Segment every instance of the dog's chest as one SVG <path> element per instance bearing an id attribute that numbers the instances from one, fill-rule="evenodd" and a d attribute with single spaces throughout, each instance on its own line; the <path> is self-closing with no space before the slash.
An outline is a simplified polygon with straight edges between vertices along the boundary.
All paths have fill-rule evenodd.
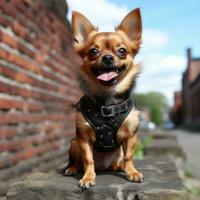
<path id="1" fill-rule="evenodd" d="M 98 170 L 104 170 L 109 169 L 112 164 L 116 162 L 119 157 L 121 149 L 119 148 L 111 152 L 103 153 L 94 151 L 93 156 L 95 165 L 95 169 Z"/>
<path id="2" fill-rule="evenodd" d="M 111 115 L 109 112 L 106 116 L 106 113 L 102 114 L 102 109 L 99 109 L 96 104 L 94 104 L 92 100 L 86 96 L 85 96 L 81 99 L 80 104 L 80 110 L 82 113 L 84 117 L 89 123 L 94 130 L 96 134 L 96 140 L 94 144 L 94 149 L 99 152 L 108 152 L 112 151 L 118 147 L 119 146 L 117 143 L 116 139 L 116 135 L 121 125 L 126 118 L 132 108 L 132 104 L 130 104 L 128 108 L 122 112 L 116 115 Z"/>

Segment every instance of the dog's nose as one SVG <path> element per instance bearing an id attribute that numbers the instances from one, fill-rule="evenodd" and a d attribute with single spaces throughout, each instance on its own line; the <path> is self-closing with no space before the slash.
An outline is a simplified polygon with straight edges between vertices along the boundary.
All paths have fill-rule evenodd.
<path id="1" fill-rule="evenodd" d="M 109 66 L 113 64 L 114 63 L 114 59 L 112 55 L 104 55 L 102 59 L 102 61 L 105 65 Z"/>

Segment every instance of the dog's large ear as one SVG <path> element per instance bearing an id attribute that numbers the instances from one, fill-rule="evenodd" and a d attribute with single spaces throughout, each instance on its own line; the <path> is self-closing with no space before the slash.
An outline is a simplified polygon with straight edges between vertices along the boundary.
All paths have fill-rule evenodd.
<path id="1" fill-rule="evenodd" d="M 78 51 L 79 51 L 83 45 L 86 41 L 90 33 L 97 30 L 94 27 L 85 16 L 78 12 L 74 11 L 73 10 L 72 17 L 72 30 L 73 40 L 73 44 L 77 52 Z"/>
<path id="2" fill-rule="evenodd" d="M 142 21 L 141 17 L 140 10 L 139 8 L 132 10 L 122 21 L 120 25 L 116 28 L 116 31 L 123 31 L 128 37 L 131 41 L 139 40 L 141 39 L 142 29 Z"/>

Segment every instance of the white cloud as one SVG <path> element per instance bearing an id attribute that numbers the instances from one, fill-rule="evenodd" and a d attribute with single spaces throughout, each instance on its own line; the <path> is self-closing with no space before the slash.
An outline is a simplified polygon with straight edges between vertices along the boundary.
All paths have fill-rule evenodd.
<path id="1" fill-rule="evenodd" d="M 160 53 L 150 53 L 152 54 L 147 54 L 144 61 L 143 62 L 142 72 L 139 78 L 137 86 L 137 91 L 140 92 L 156 91 L 164 93 L 171 105 L 173 102 L 173 92 L 181 89 L 181 80 L 182 76 L 181 75 L 185 67 L 186 63 L 186 62 L 185 58 L 175 55 L 169 55 L 165 56 Z"/>
<path id="2" fill-rule="evenodd" d="M 144 65 L 143 70 L 144 68 L 144 72 L 148 73 L 149 75 L 160 74 L 166 74 L 170 72 L 175 73 L 181 73 L 183 70 L 185 66 L 185 58 L 180 56 L 174 55 L 164 55 L 160 53 L 156 52 L 154 53 L 150 53 L 144 56 L 144 60 L 143 61 Z"/>
<path id="3" fill-rule="evenodd" d="M 117 5 L 106 0 L 68 0 L 69 10 L 70 11 L 68 15 L 69 18 L 71 18 L 71 11 L 73 10 L 78 11 L 85 15 L 95 26 L 98 26 L 101 31 L 113 31 L 115 26 L 117 26 L 123 18 L 128 13 L 128 9 L 126 7 L 120 6 Z"/>
<path id="4" fill-rule="evenodd" d="M 108 1 L 108 0 L 76 0 L 68 0 L 69 8 L 68 18 L 71 19 L 71 14 L 72 10 L 78 11 L 85 15 L 95 26 L 98 26 L 100 31 L 113 31 L 114 29 L 122 20 L 128 13 L 130 11 L 127 7 L 118 5 Z M 164 32 L 160 30 L 152 29 L 144 29 L 143 38 L 143 48 L 146 49 L 152 49 L 164 47 L 167 44 L 168 40 L 168 35 Z"/>
<path id="5" fill-rule="evenodd" d="M 143 35 L 143 48 L 146 49 L 153 49 L 165 47 L 167 44 L 169 39 L 167 33 L 164 32 L 159 30 L 151 29 L 145 29 Z"/>

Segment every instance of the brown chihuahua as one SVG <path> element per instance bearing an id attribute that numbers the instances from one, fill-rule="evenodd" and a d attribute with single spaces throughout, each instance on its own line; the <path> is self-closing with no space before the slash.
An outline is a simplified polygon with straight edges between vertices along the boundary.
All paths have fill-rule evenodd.
<path id="1" fill-rule="evenodd" d="M 114 32 L 103 32 L 99 33 L 97 29 L 91 24 L 85 16 L 77 12 L 73 12 L 72 21 L 72 28 L 74 40 L 73 46 L 84 62 L 80 68 L 79 74 L 80 86 L 85 94 L 78 103 L 76 117 L 76 138 L 72 141 L 70 149 L 70 160 L 64 175 L 73 175 L 84 169 L 84 176 L 79 182 L 79 186 L 84 189 L 95 184 L 95 170 L 102 170 L 125 171 L 128 180 L 136 182 L 143 182 L 143 175 L 134 168 L 133 161 L 134 149 L 137 137 L 137 130 L 139 122 L 139 113 L 134 106 L 130 96 L 136 77 L 139 72 L 139 66 L 133 63 L 133 59 L 140 48 L 141 43 L 142 25 L 140 9 L 135 9 L 128 14 Z"/>

